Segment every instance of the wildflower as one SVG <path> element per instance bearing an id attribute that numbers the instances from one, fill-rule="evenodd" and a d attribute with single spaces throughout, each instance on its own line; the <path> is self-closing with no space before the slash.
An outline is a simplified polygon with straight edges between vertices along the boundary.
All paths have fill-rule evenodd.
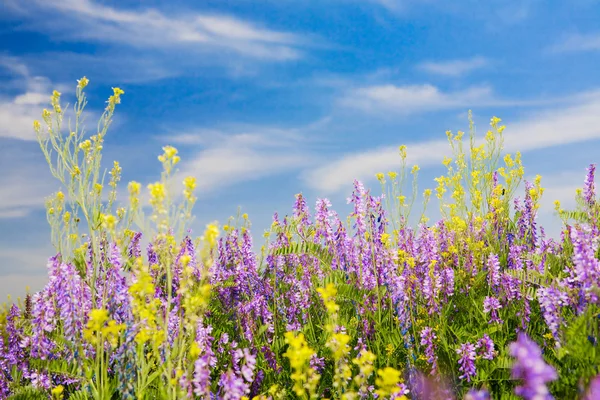
<path id="1" fill-rule="evenodd" d="M 488 391 L 484 389 L 480 390 L 472 389 L 466 394 L 464 400 L 490 400 L 490 395 Z"/>
<path id="2" fill-rule="evenodd" d="M 319 378 L 320 378 L 314 369 L 309 366 L 310 360 L 315 352 L 308 346 L 302 333 L 297 335 L 293 332 L 285 332 L 285 341 L 289 346 L 285 356 L 290 360 L 290 365 L 293 370 L 291 377 L 294 382 L 294 391 L 299 397 L 303 397 L 307 393 L 313 397 L 315 393 Z"/>
<path id="3" fill-rule="evenodd" d="M 369 378 L 370 378 L 374 371 L 374 367 L 373 364 L 376 358 L 374 354 L 366 350 L 362 350 L 357 357 L 353 359 L 353 363 L 358 366 L 359 372 L 354 378 L 354 382 L 359 389 L 359 395 L 366 396 L 368 392 L 368 388 L 367 387 Z"/>
<path id="4" fill-rule="evenodd" d="M 496 354 L 494 350 L 494 343 L 490 337 L 485 333 L 482 338 L 477 342 L 476 348 L 481 350 L 480 355 L 483 359 L 490 360 L 494 358 Z"/>
<path id="5" fill-rule="evenodd" d="M 183 182 L 184 188 L 184 196 L 188 201 L 192 201 L 193 197 L 193 191 L 195 190 L 196 186 L 196 179 L 197 178 L 189 176 L 191 177 L 186 177 Z"/>
<path id="6" fill-rule="evenodd" d="M 401 145 L 399 148 L 399 152 L 401 157 L 403 160 L 406 159 L 407 156 L 406 145 Z"/>
<path id="7" fill-rule="evenodd" d="M 435 354 L 435 346 L 434 342 L 437 338 L 434 331 L 429 327 L 425 327 L 421 332 L 421 345 L 426 346 L 425 353 L 428 362 L 431 366 L 431 375 L 435 374 L 437 369 L 437 357 Z"/>
<path id="8" fill-rule="evenodd" d="M 595 188 L 595 184 L 594 179 L 596 164 L 591 164 L 587 169 L 588 173 L 586 177 L 583 193 L 584 193 L 584 198 L 587 204 L 591 206 L 595 203 L 595 195 L 596 197 Z"/>
<path id="9" fill-rule="evenodd" d="M 476 358 L 476 350 L 474 345 L 468 342 L 461 345 L 456 351 L 460 356 L 459 363 L 460 367 L 459 370 L 463 373 L 458 377 L 461 379 L 466 379 L 469 383 L 472 377 L 476 375 L 476 368 L 474 362 Z"/>
<path id="10" fill-rule="evenodd" d="M 556 288 L 552 287 L 540 287 L 537 291 L 537 295 L 541 310 L 543 314 L 545 322 L 550 330 L 552 336 L 556 341 L 557 345 L 559 345 L 558 336 L 559 329 L 562 322 L 561 313 L 561 307 L 568 305 L 569 298 L 567 294 Z"/>
<path id="11" fill-rule="evenodd" d="M 522 380 L 523 384 L 515 388 L 515 394 L 522 397 L 526 400 L 533 400 L 552 399 L 548 389 L 546 383 L 557 379 L 557 374 L 555 369 L 551 366 L 545 363 L 540 349 L 535 342 L 531 341 L 525 333 L 520 333 L 516 342 L 511 343 L 509 349 L 511 356 L 516 358 L 512 368 L 512 378 Z"/>
<path id="12" fill-rule="evenodd" d="M 333 283 L 329 283 L 325 288 L 318 288 L 317 291 L 321 296 L 327 309 L 330 313 L 334 313 L 339 310 L 339 306 L 335 303 L 334 298 L 337 293 L 337 289 Z"/>
<path id="13" fill-rule="evenodd" d="M 592 378 L 589 385 L 584 397 L 583 400 L 591 400 L 600 399 L 600 375 L 595 376 L 597 377 Z"/>
<path id="14" fill-rule="evenodd" d="M 400 371 L 390 367 L 387 367 L 383 369 L 379 369 L 377 373 L 378 377 L 376 379 L 375 383 L 378 389 L 375 392 L 378 396 L 383 397 L 394 395 L 400 393 L 402 389 L 399 385 L 401 382 L 400 374 L 401 375 Z"/>
<path id="15" fill-rule="evenodd" d="M 489 323 L 498 323 L 500 324 L 504 322 L 498 317 L 498 312 L 502 307 L 498 299 L 494 297 L 486 296 L 483 303 L 483 310 L 486 314 L 491 312 L 491 318 Z"/>
<path id="16" fill-rule="evenodd" d="M 89 80 L 84 76 L 84 77 L 78 80 L 77 79 L 78 87 L 79 89 L 83 89 L 89 84 Z"/>
<path id="17" fill-rule="evenodd" d="M 52 398 L 55 399 L 62 399 L 63 397 L 64 388 L 62 385 L 58 385 L 51 390 Z"/>
<path id="18" fill-rule="evenodd" d="M 219 385 L 223 390 L 223 394 L 220 398 L 224 400 L 240 400 L 249 390 L 248 384 L 244 382 L 242 378 L 236 375 L 232 370 L 228 370 L 228 371 L 222 374 L 219 381 Z"/>

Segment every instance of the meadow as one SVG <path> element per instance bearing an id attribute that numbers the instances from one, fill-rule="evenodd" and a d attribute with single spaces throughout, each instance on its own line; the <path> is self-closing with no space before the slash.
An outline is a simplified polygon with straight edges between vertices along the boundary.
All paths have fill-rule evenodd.
<path id="1" fill-rule="evenodd" d="M 160 179 L 144 188 L 137 182 L 128 182 L 129 199 L 117 199 L 122 169 L 116 161 L 106 175 L 101 165 L 104 140 L 124 92 L 115 87 L 93 136 L 87 136 L 83 124 L 87 78 L 78 81 L 72 120 L 67 124 L 58 91 L 33 127 L 51 172 L 65 189 L 47 199 L 46 212 L 56 253 L 48 259 L 48 283 L 42 291 L 27 296 L 22 303 L 5 306 L 0 315 L 0 399 L 394 399 L 600 399 L 600 353 L 598 349 L 600 318 L 599 204 L 595 192 L 594 165 L 582 173 L 582 189 L 577 192 L 577 209 L 564 211 L 556 202 L 556 215 L 564 221 L 560 241 L 547 237 L 535 217 L 544 191 L 540 177 L 526 182 L 520 154 L 504 153 L 502 121 L 494 116 L 484 137 L 476 137 L 472 122 L 468 133 L 448 131 L 449 155 L 441 160 L 448 172 L 435 179 L 436 188 L 417 191 L 418 166 L 406 164 L 410 148 L 398 148 L 399 170 L 376 174 L 382 189 L 368 190 L 357 180 L 348 201 L 354 209 L 347 217 L 336 214 L 327 198 L 318 200 L 313 209 L 299 193 L 288 216 L 274 215 L 271 228 L 263 237 L 253 237 L 248 215 L 241 215 L 222 225 L 210 223 L 200 237 L 191 237 L 196 178 L 173 182 L 180 159 L 176 148 L 167 145 L 158 159 L 164 169 Z M 436 222 L 426 218 L 427 207 L 439 207 L 442 218 Z M 260 252 L 254 252 L 254 240 L 266 240 Z"/>

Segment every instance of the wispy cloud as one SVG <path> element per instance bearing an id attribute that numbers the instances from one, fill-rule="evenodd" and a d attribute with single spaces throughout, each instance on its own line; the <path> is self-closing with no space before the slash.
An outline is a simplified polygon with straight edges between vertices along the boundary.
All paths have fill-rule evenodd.
<path id="1" fill-rule="evenodd" d="M 418 112 L 465 107 L 492 98 L 492 89 L 486 86 L 472 87 L 462 91 L 450 92 L 444 92 L 430 84 L 397 86 L 390 84 L 385 85 L 374 85 L 350 90 L 339 100 L 342 105 L 367 111 L 381 111 L 386 112 L 391 110 L 403 114 L 410 114 Z"/>
<path id="2" fill-rule="evenodd" d="M 312 134 L 328 123 L 326 118 L 298 128 L 283 128 L 254 126 L 238 127 L 229 127 L 225 129 L 197 130 L 190 133 L 173 136 L 161 136 L 159 141 L 179 145 L 185 145 L 188 150 L 192 149 L 193 155 L 190 161 L 184 162 L 175 180 L 179 182 L 186 176 L 193 176 L 197 177 L 198 193 L 205 194 L 221 190 L 234 184 L 297 171 L 316 161 L 309 147 L 316 142 Z"/>
<path id="3" fill-rule="evenodd" d="M 595 33 L 583 34 L 572 34 L 567 36 L 557 43 L 549 48 L 549 51 L 554 53 L 579 52 L 600 51 L 600 32 Z"/>
<path id="4" fill-rule="evenodd" d="M 593 92 L 575 97 L 569 101 L 571 104 L 559 109 L 550 109 L 536 113 L 524 120 L 508 125 L 504 134 L 504 147 L 506 151 L 529 151 L 591 140 L 600 139 L 600 92 Z M 378 172 L 398 169 L 399 161 L 398 146 L 389 146 L 349 154 L 303 173 L 305 181 L 320 193 L 326 194 L 337 192 L 345 188 L 355 179 L 372 179 L 373 175 Z M 408 143 L 408 162 L 426 166 L 437 164 L 449 151 L 447 140 L 435 140 Z"/>
<path id="5" fill-rule="evenodd" d="M 0 94 L 0 138 L 11 138 L 32 141 L 37 139 L 33 130 L 33 121 L 40 118 L 42 108 L 49 103 L 52 90 L 50 82 L 47 78 L 38 76 L 31 75 L 27 67 L 17 59 L 13 57 L 4 56 L 0 56 L 0 68 L 9 71 L 13 78 L 6 82 L 6 86 L 14 86 L 16 90 L 21 94 L 10 96 Z"/>
<path id="6" fill-rule="evenodd" d="M 442 110 L 471 108 L 475 106 L 482 107 L 493 107 L 530 106 L 553 105 L 566 99 L 534 99 L 530 100 L 512 99 L 504 99 L 497 97 L 491 87 L 487 85 L 472 86 L 463 90 L 445 91 L 431 84 L 415 84 L 405 85 L 383 84 L 374 84 L 368 86 L 346 89 L 343 94 L 338 100 L 338 104 L 347 107 L 359 109 L 363 111 L 389 115 L 391 111 L 396 115 L 406 116 L 411 114 Z"/>
<path id="7" fill-rule="evenodd" d="M 0 219 L 25 217 L 35 210 L 44 209 L 44 199 L 60 188 L 58 182 L 53 179 L 49 171 L 44 158 L 38 145 L 32 142 L 17 141 L 0 138 L 0 145 L 3 150 L 3 155 L 0 159 L 0 170 L 5 171 L 0 176 L 0 185 L 3 189 L 0 193 Z"/>
<path id="8" fill-rule="evenodd" d="M 41 1 L 35 0 L 36 7 L 14 7 L 13 12 L 28 13 L 32 23 L 27 28 L 43 30 L 65 40 L 76 40 L 106 42 L 138 48 L 166 51 L 187 49 L 193 51 L 228 50 L 239 55 L 260 59 L 285 61 L 299 58 L 302 54 L 300 48 L 306 45 L 306 40 L 296 34 L 268 29 L 231 16 L 196 12 L 187 12 L 176 15 L 165 13 L 157 9 L 125 9 L 107 6 L 91 0 L 53 0 Z M 55 18 L 49 18 L 40 11 L 58 14 Z M 35 13 L 29 13 L 28 9 L 35 9 Z"/>
<path id="9" fill-rule="evenodd" d="M 418 68 L 427 72 L 439 75 L 450 76 L 454 77 L 466 74 L 480 68 L 486 67 L 489 63 L 487 59 L 483 57 L 474 57 L 469 59 L 459 60 L 440 61 L 436 62 L 433 61 L 425 62 L 419 65 Z"/>

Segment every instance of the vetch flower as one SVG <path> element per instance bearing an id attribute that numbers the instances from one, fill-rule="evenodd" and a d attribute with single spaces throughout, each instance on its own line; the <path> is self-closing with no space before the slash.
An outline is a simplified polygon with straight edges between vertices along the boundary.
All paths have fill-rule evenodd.
<path id="1" fill-rule="evenodd" d="M 557 374 L 555 369 L 544 361 L 541 350 L 535 342 L 531 341 L 525 333 L 520 333 L 516 342 L 511 343 L 509 349 L 511 356 L 516 358 L 512 368 L 512 377 L 522 381 L 522 385 L 517 386 L 514 393 L 528 400 L 544 400 L 553 399 L 546 385 L 549 382 L 557 379 Z"/>
<path id="2" fill-rule="evenodd" d="M 486 296 L 483 303 L 483 309 L 484 313 L 491 313 L 491 318 L 489 323 L 498 323 L 500 324 L 504 322 L 498 317 L 498 312 L 502 307 L 498 299 L 494 297 Z"/>
<path id="3" fill-rule="evenodd" d="M 474 363 L 476 358 L 476 350 L 474 345 L 468 342 L 461 345 L 456 351 L 460 356 L 459 363 L 460 367 L 459 370 L 463 373 L 458 377 L 461 379 L 466 379 L 469 383 L 472 377 L 476 375 L 476 368 Z"/>

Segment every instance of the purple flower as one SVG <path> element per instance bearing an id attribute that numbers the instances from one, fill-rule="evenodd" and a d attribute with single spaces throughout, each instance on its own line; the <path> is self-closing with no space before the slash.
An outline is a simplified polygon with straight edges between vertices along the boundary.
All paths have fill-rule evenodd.
<path id="1" fill-rule="evenodd" d="M 600 375 L 598 375 L 591 380 L 583 400 L 593 400 L 600 399 Z"/>
<path id="2" fill-rule="evenodd" d="M 504 322 L 498 317 L 498 312 L 502 307 L 498 299 L 494 297 L 486 296 L 483 303 L 483 309 L 484 313 L 491 313 L 491 318 L 489 323 L 500 323 Z"/>
<path id="3" fill-rule="evenodd" d="M 425 350 L 425 354 L 428 362 L 432 367 L 431 372 L 432 375 L 436 373 L 437 367 L 437 358 L 435 354 L 435 346 L 434 342 L 436 338 L 435 332 L 429 327 L 425 327 L 421 332 L 421 345 L 426 346 Z"/>
<path id="4" fill-rule="evenodd" d="M 252 383 L 254 376 L 254 372 L 256 364 L 256 357 L 246 348 L 243 349 L 244 360 L 245 362 L 241 369 L 241 373 L 244 378 L 248 383 Z"/>
<path id="5" fill-rule="evenodd" d="M 476 368 L 474 362 L 476 358 L 476 350 L 474 345 L 468 342 L 461 345 L 461 347 L 455 351 L 460 355 L 459 364 L 460 366 L 459 371 L 463 372 L 459 377 L 461 379 L 466 379 L 469 383 L 472 377 L 476 375 Z"/>
<path id="6" fill-rule="evenodd" d="M 546 288 L 541 286 L 537 291 L 538 300 L 546 323 L 556 341 L 557 345 L 559 345 L 558 338 L 558 332 L 562 322 L 561 313 L 561 307 L 567 305 L 569 300 L 567 294 L 556 288 L 550 287 Z"/>
<path id="7" fill-rule="evenodd" d="M 472 389 L 466 394 L 464 400 L 490 400 L 490 395 L 488 391 L 484 389 L 480 390 Z"/>
<path id="8" fill-rule="evenodd" d="M 315 354 L 314 353 L 311 357 L 310 362 L 310 367 L 314 369 L 317 373 L 321 373 L 324 370 L 325 366 L 324 360 L 326 360 L 322 357 L 320 358 Z"/>
<path id="9" fill-rule="evenodd" d="M 520 333 L 516 342 L 510 343 L 510 355 L 516 358 L 512 368 L 512 377 L 523 381 L 523 384 L 515 388 L 515 393 L 527 400 L 544 400 L 553 399 L 548 390 L 546 383 L 557 379 L 557 373 L 553 367 L 545 363 L 540 349 L 537 344 L 529 339 L 525 333 Z"/>
<path id="10" fill-rule="evenodd" d="M 494 254 L 490 254 L 488 258 L 487 264 L 488 270 L 488 284 L 493 288 L 497 288 L 500 283 L 500 264 L 498 256 Z"/>
<path id="11" fill-rule="evenodd" d="M 494 350 L 494 343 L 490 337 L 485 333 L 482 338 L 477 342 L 476 348 L 480 349 L 480 356 L 484 359 L 488 360 L 492 360 L 496 354 Z"/>
<path id="12" fill-rule="evenodd" d="M 249 386 L 245 383 L 243 379 L 235 374 L 231 369 L 221 375 L 219 385 L 222 389 L 223 394 L 221 398 L 223 400 L 240 400 L 249 390 Z"/>
<path id="13" fill-rule="evenodd" d="M 583 191 L 585 200 L 588 205 L 593 205 L 595 202 L 595 186 L 594 179 L 596 164 L 591 164 L 587 169 L 588 173 L 585 182 Z"/>

